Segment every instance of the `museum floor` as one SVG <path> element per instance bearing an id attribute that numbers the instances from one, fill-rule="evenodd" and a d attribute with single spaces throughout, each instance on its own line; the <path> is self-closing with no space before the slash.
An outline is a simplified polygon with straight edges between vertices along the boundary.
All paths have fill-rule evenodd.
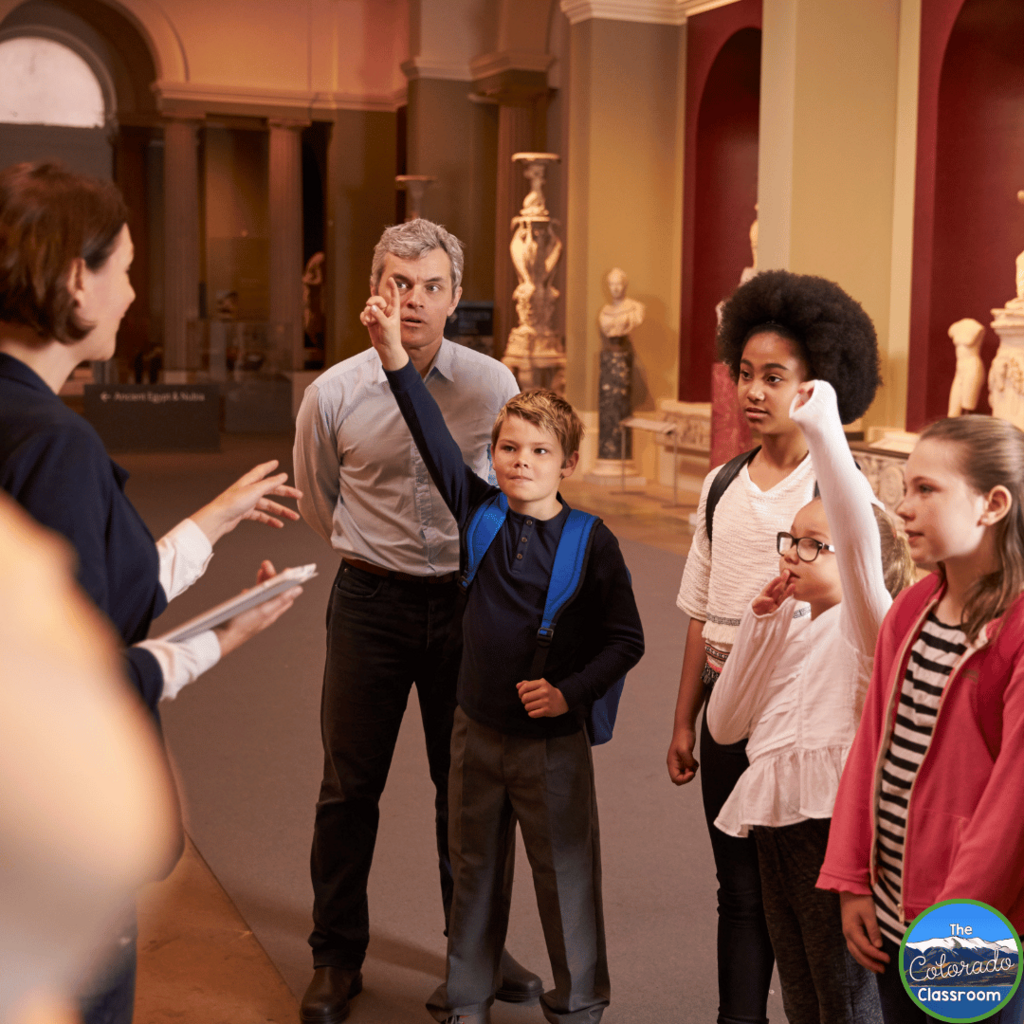
<path id="1" fill-rule="evenodd" d="M 296 1024 L 298 1001 L 310 975 L 308 851 L 320 771 L 318 708 L 322 666 L 323 614 L 336 560 L 309 528 L 300 522 L 278 532 L 246 523 L 221 542 L 207 575 L 154 625 L 154 635 L 246 586 L 263 556 L 281 567 L 318 561 L 322 568 L 288 616 L 162 708 L 167 739 L 178 771 L 192 844 L 174 874 L 142 897 L 137 1024 Z M 611 1024 L 710 1024 L 716 1016 L 714 869 L 696 785 L 674 789 L 663 768 L 684 637 L 674 599 L 691 532 L 687 518 L 698 496 L 680 493 L 681 507 L 670 509 L 671 489 L 645 496 L 568 480 L 564 492 L 569 501 L 601 515 L 621 540 L 645 625 L 648 653 L 629 678 L 614 741 L 594 752 L 602 829 L 605 908 L 613 999 L 604 1019 Z M 381 810 L 381 827 L 370 886 L 372 939 L 364 967 L 365 991 L 353 1002 L 353 1024 L 429 1021 L 422 1004 L 444 972 L 444 942 L 432 845 L 431 796 L 414 700 L 406 717 Z M 289 437 L 226 434 L 219 455 L 114 455 L 132 474 L 127 490 L 157 536 L 259 461 L 277 457 L 290 468 Z M 550 984 L 550 974 L 521 843 L 508 947 Z M 495 1005 L 494 1024 L 542 1021 L 539 1008 Z M 775 1022 L 785 1020 L 776 984 L 768 1014 Z"/>

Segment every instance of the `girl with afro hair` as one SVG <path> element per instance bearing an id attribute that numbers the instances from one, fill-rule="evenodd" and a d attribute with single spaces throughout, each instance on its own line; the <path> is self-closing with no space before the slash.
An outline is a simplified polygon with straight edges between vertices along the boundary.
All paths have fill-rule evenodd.
<path id="1" fill-rule="evenodd" d="M 759 435 L 762 444 L 730 467 L 735 475 L 708 508 L 709 490 L 724 466 L 713 469 L 703 483 L 696 528 L 676 604 L 690 618 L 668 761 L 669 776 L 677 786 L 693 781 L 699 767 L 694 755 L 697 719 L 732 649 L 744 610 L 778 571 L 777 534 L 789 531 L 796 513 L 815 498 L 816 480 L 804 435 L 789 413 L 801 385 L 811 380 L 826 380 L 834 389 L 840 420 L 848 424 L 866 412 L 880 383 L 876 333 L 865 311 L 837 285 L 822 278 L 778 270 L 762 272 L 737 289 L 724 306 L 718 334 L 718 356 L 730 368 L 742 412 Z M 701 729 L 701 789 L 718 877 L 718 924 L 719 1024 L 764 1024 L 774 956 L 763 909 L 755 839 L 728 835 L 713 824 L 747 766 L 746 741 L 719 745 L 710 734 L 705 716 Z M 792 612 L 794 620 L 810 615 L 809 605 L 800 602 Z"/>

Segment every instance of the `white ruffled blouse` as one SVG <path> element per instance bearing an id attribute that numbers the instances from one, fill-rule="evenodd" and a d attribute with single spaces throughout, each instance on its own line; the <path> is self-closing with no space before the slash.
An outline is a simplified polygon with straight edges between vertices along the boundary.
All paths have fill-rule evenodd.
<path id="1" fill-rule="evenodd" d="M 856 466 L 842 430 L 833 388 L 819 380 L 809 403 L 790 413 L 804 431 L 818 479 L 835 553 L 839 566 L 843 600 L 816 618 L 793 618 L 795 598 L 788 598 L 775 612 L 759 617 L 747 606 L 730 656 L 712 692 L 707 711 L 708 728 L 719 743 L 732 743 L 748 737 L 746 752 L 750 765 L 737 783 L 714 824 L 729 835 L 744 837 L 752 825 L 780 827 L 809 819 L 831 817 L 840 776 L 861 715 L 880 624 L 892 601 L 884 585 L 879 534 L 871 506 L 875 501 L 868 482 Z"/>

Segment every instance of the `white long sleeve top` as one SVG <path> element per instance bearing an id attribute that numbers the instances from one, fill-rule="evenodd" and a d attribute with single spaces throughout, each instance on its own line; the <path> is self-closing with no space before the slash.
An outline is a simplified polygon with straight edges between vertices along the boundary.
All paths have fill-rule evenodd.
<path id="1" fill-rule="evenodd" d="M 855 464 L 842 429 L 834 390 L 827 382 L 817 381 L 810 401 L 790 414 L 803 429 L 817 474 L 819 487 L 838 563 L 843 600 L 814 619 L 793 619 L 795 598 L 787 598 L 774 613 L 759 616 L 747 605 L 732 652 L 712 693 L 706 714 L 710 731 L 719 743 L 732 743 L 748 736 L 746 752 L 749 763 L 714 824 L 729 835 L 746 836 L 751 825 L 780 827 L 809 819 L 831 817 L 840 776 L 858 725 L 870 675 L 879 628 L 892 601 L 884 582 L 879 533 L 871 506 L 875 500 L 867 481 Z"/>
<path id="2" fill-rule="evenodd" d="M 815 471 L 811 457 L 807 457 L 784 479 L 767 490 L 761 490 L 751 479 L 746 465 L 722 495 L 715 509 L 713 547 L 706 533 L 705 514 L 708 493 L 712 482 L 722 467 L 717 467 L 705 477 L 697 513 L 697 524 L 685 566 L 676 602 L 677 607 L 691 618 L 705 622 L 702 633 L 708 652 L 708 662 L 716 669 L 721 668 L 721 655 L 727 655 L 732 648 L 744 609 L 777 570 L 776 533 L 790 529 L 794 514 L 814 497 Z M 809 607 L 801 602 L 794 611 L 798 617 L 809 614 Z"/>

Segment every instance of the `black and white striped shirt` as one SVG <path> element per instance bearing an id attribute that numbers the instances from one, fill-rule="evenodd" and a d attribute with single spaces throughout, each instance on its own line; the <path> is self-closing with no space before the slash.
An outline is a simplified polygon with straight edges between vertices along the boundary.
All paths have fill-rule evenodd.
<path id="1" fill-rule="evenodd" d="M 930 611 L 921 633 L 913 646 L 902 686 L 896 720 L 882 767 L 882 780 L 877 813 L 877 882 L 872 887 L 878 924 L 884 935 L 898 945 L 908 925 L 901 922 L 902 884 L 908 798 L 915 778 L 932 738 L 941 697 L 953 666 L 966 650 L 966 637 L 962 630 L 942 623 Z"/>

